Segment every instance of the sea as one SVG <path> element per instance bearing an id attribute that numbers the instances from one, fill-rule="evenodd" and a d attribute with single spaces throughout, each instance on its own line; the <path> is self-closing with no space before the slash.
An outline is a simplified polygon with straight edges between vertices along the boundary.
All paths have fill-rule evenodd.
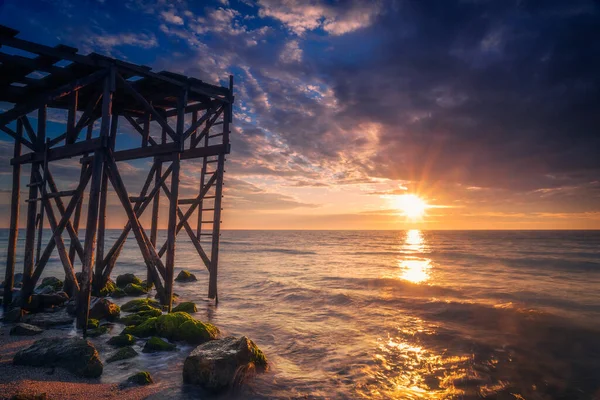
<path id="1" fill-rule="evenodd" d="M 219 305 L 207 300 L 208 274 L 191 243 L 181 233 L 177 243 L 176 272 L 187 268 L 199 277 L 196 283 L 174 284 L 181 300 L 196 302 L 200 311 L 194 317 L 217 325 L 225 335 L 248 336 L 264 351 L 270 363 L 269 372 L 259 374 L 242 386 L 216 396 L 182 383 L 183 362 L 193 347 L 182 345 L 173 353 L 141 354 L 130 362 L 106 364 L 102 382 L 119 382 L 137 370 L 148 370 L 155 377 L 158 394 L 151 398 L 303 399 L 600 399 L 600 231 L 226 231 L 222 232 L 219 271 Z M 145 266 L 133 236 L 127 241 L 114 273 L 132 272 L 145 278 Z M 60 259 L 55 255 L 43 275 L 62 277 Z M 93 339 L 104 360 L 114 352 L 101 337 Z M 7 230 L 0 231 L 0 255 L 6 255 Z M 23 241 L 20 237 L 17 270 L 22 270 Z M 113 230 L 107 232 L 107 242 L 110 246 L 121 231 Z M 65 335 L 78 335 L 73 327 L 67 327 Z M 1 262 L 0 273 L 4 276 L 5 262 Z M 113 334 L 124 327 L 116 325 Z M 141 350 L 143 340 L 135 346 Z"/>

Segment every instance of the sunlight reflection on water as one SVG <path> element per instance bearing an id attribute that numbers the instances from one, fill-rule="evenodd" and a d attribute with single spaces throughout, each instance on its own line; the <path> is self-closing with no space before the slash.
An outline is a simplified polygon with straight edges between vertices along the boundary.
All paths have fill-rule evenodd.
<path id="1" fill-rule="evenodd" d="M 411 230 L 406 232 L 406 237 L 402 249 L 404 254 L 409 254 L 410 258 L 403 258 L 398 260 L 398 264 L 401 271 L 399 278 L 414 283 L 422 283 L 428 281 L 430 277 L 431 261 L 430 259 L 418 256 L 424 252 L 426 245 L 422 232 L 418 230 Z"/>

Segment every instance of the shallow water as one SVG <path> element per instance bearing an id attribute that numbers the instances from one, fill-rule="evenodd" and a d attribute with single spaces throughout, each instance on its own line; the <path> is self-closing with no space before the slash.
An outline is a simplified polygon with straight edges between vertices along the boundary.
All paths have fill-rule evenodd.
<path id="1" fill-rule="evenodd" d="M 219 275 L 219 306 L 205 301 L 208 276 L 191 245 L 179 235 L 177 267 L 191 270 L 201 279 L 195 284 L 175 284 L 175 291 L 185 300 L 197 301 L 200 311 L 195 317 L 210 321 L 229 334 L 249 336 L 266 352 L 272 368 L 243 388 L 226 394 L 225 398 L 371 398 L 420 399 L 473 398 L 522 399 L 589 399 L 600 393 L 600 232 L 504 231 L 451 232 L 445 231 L 229 231 L 222 233 Z M 210 397 L 181 383 L 182 362 L 192 347 L 182 347 L 176 353 L 144 354 L 128 364 L 106 367 L 103 381 L 118 382 L 139 367 L 151 371 L 164 390 L 155 398 Z M 144 277 L 143 263 L 134 240 L 128 240 L 115 272 L 134 272 Z M 61 276 L 59 257 L 54 257 L 44 276 Z M 6 255 L 6 231 L 0 231 L 0 254 Z M 111 354 L 101 339 L 96 341 L 103 356 Z M 112 243 L 120 232 L 110 231 L 106 242 Z"/>

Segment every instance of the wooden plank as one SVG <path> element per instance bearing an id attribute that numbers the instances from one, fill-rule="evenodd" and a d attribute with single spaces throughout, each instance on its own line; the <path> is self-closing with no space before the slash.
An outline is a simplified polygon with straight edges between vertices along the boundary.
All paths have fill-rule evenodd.
<path id="1" fill-rule="evenodd" d="M 99 70 L 83 78 L 77 79 L 67 84 L 40 95 L 26 103 L 20 103 L 10 110 L 0 114 L 0 125 L 4 125 L 23 115 L 25 115 L 32 111 L 53 100 L 64 97 L 72 92 L 97 81 L 106 75 L 106 70 Z"/>
<path id="2" fill-rule="evenodd" d="M 76 127 L 76 114 L 78 106 L 78 99 L 79 91 L 77 90 L 72 92 L 69 96 L 69 105 L 67 121 L 67 134 L 65 144 L 71 144 L 75 142 L 77 138 L 78 133 Z"/>
<path id="3" fill-rule="evenodd" d="M 132 160 L 144 158 L 155 157 L 170 154 L 178 150 L 178 144 L 174 142 L 169 143 L 152 146 L 137 148 L 134 149 L 117 151 L 113 154 L 116 162 L 123 161 Z"/>
<path id="4" fill-rule="evenodd" d="M 37 143 L 37 139 L 36 134 L 27 116 L 26 115 L 22 117 L 21 117 L 23 124 L 29 138 L 32 143 Z"/>
<path id="5" fill-rule="evenodd" d="M 92 139 L 58 147 L 48 149 L 48 161 L 50 162 L 82 155 L 96 150 L 103 147 L 103 139 L 101 137 Z M 40 162 L 44 161 L 44 151 L 38 151 L 25 154 L 19 157 L 11 159 L 11 165 L 18 163 L 20 164 Z"/>
<path id="6" fill-rule="evenodd" d="M 19 136 L 13 131 L 9 128 L 5 126 L 0 126 L 0 130 L 1 130 L 23 145 L 27 147 L 32 150 L 35 150 L 35 146 L 30 142 L 26 139 L 21 136 Z"/>
<path id="7" fill-rule="evenodd" d="M 42 106 L 38 111 L 38 123 L 36 148 L 43 149 L 44 156 L 42 164 L 43 166 L 43 172 L 41 189 L 42 197 L 44 197 L 46 193 L 46 188 L 48 164 L 47 153 L 48 155 L 48 146 L 44 143 L 46 139 L 46 130 L 47 108 L 46 106 Z M 36 262 L 39 262 L 41 248 L 41 244 L 43 236 L 44 220 L 44 207 L 40 204 L 39 216 L 40 224 L 39 222 L 36 256 Z"/>
<path id="8" fill-rule="evenodd" d="M 123 115 L 126 119 L 137 132 L 144 137 L 145 135 L 144 129 L 129 115 Z M 156 141 L 150 136 L 148 134 L 148 141 L 152 146 L 157 145 Z"/>
<path id="9" fill-rule="evenodd" d="M 209 121 L 206 126 L 202 131 L 195 139 L 191 141 L 190 148 L 195 148 L 198 144 L 205 136 L 209 134 L 211 127 L 215 125 L 215 121 L 219 118 L 223 111 L 223 107 L 222 107 L 217 110 L 217 111 Z"/>
<path id="10" fill-rule="evenodd" d="M 14 285 L 14 276 L 16 256 L 16 251 L 18 235 L 18 228 L 20 205 L 20 183 L 21 165 L 14 165 L 13 168 L 11 197 L 9 235 L 7 246 L 8 246 L 3 299 L 3 305 L 6 311 L 12 303 L 12 292 Z M 15 141 L 13 153 L 13 157 L 18 157 L 21 152 L 21 142 Z M 23 131 L 23 120 L 17 120 L 17 135 L 22 137 Z"/>

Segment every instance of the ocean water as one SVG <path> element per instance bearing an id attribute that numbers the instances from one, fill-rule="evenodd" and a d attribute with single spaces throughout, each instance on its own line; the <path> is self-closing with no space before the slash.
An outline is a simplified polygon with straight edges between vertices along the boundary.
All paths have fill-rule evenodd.
<path id="1" fill-rule="evenodd" d="M 226 231 L 222 233 L 219 275 L 219 305 L 206 301 L 208 275 L 183 233 L 179 237 L 176 267 L 192 270 L 200 279 L 195 284 L 175 284 L 175 291 L 183 299 L 198 302 L 198 318 L 212 322 L 227 334 L 249 336 L 263 349 L 271 363 L 270 371 L 257 376 L 245 386 L 227 393 L 220 398 L 259 399 L 273 398 L 426 399 L 600 399 L 600 232 L 586 231 Z M 154 398 L 212 398 L 207 394 L 181 383 L 182 361 L 192 348 L 184 346 L 176 353 L 142 354 L 128 364 L 106 366 L 102 381 L 117 383 L 136 369 L 147 369 L 157 378 L 160 393 Z M 134 240 L 128 240 L 115 273 L 132 272 L 145 277 L 143 262 Z M 55 256 L 44 275 L 62 276 L 59 258 Z M 94 340 L 104 358 L 112 351 L 101 338 Z M 0 254 L 6 255 L 7 231 L 0 231 Z M 111 244 L 120 232 L 109 231 L 107 242 Z M 21 253 L 17 269 L 22 269 Z M 77 334 L 71 328 L 65 334 Z M 4 275 L 4 260 L 0 272 Z"/>

